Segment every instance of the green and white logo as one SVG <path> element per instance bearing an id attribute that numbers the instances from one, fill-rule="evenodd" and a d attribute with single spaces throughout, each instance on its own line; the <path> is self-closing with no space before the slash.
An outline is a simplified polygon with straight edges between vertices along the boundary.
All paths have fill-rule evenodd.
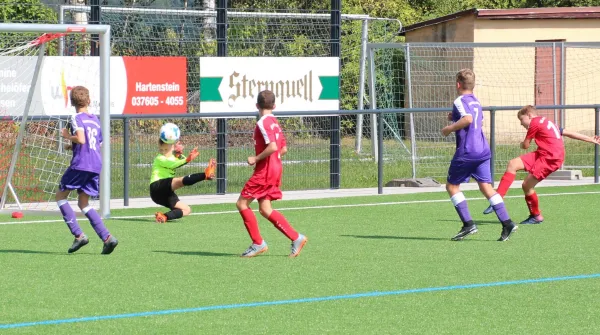
<path id="1" fill-rule="evenodd" d="M 283 57 L 208 57 L 200 59 L 200 112 L 248 112 L 255 111 L 256 98 L 259 91 L 270 90 L 276 95 L 276 111 L 335 110 L 339 109 L 339 59 L 334 57 L 317 58 Z"/>

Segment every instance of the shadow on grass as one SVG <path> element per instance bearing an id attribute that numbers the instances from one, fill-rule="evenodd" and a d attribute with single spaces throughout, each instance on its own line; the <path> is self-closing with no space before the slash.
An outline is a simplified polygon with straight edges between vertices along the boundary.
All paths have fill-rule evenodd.
<path id="1" fill-rule="evenodd" d="M 473 220 L 475 224 L 480 225 L 494 224 L 499 225 L 500 223 L 499 221 L 495 220 Z M 440 222 L 453 222 L 457 224 L 457 228 L 461 226 L 461 222 L 457 220 L 447 219 L 440 219 L 435 221 Z"/>
<path id="2" fill-rule="evenodd" d="M 148 223 L 156 223 L 154 217 L 150 217 L 146 218 L 118 218 L 115 220 L 122 221 L 141 222 Z"/>
<path id="3" fill-rule="evenodd" d="M 5 253 L 10 254 L 8 253 L 23 254 L 49 254 L 62 255 L 66 255 L 69 253 L 63 252 L 52 252 L 44 251 L 32 250 L 12 249 L 3 249 L 5 250 L 0 250 L 0 254 Z"/>
<path id="4" fill-rule="evenodd" d="M 232 257 L 234 256 L 239 257 L 239 254 L 225 253 L 214 252 L 202 251 L 169 251 L 159 250 L 155 250 L 152 252 L 158 253 L 162 253 L 179 255 L 194 256 L 206 256 L 227 257 Z"/>
<path id="5" fill-rule="evenodd" d="M 409 240 L 435 241 L 458 242 L 472 242 L 470 241 L 482 242 L 497 241 L 495 240 L 489 240 L 475 239 L 467 238 L 461 241 L 452 241 L 450 237 L 447 238 L 433 237 L 405 236 L 400 236 L 378 235 L 339 235 L 343 237 L 348 237 L 364 239 L 386 239 Z"/>

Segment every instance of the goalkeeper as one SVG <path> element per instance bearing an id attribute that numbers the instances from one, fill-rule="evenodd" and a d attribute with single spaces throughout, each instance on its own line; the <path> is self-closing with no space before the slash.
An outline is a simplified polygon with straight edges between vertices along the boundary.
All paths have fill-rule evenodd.
<path id="1" fill-rule="evenodd" d="M 165 213 L 158 212 L 155 214 L 156 222 L 161 223 L 173 220 L 178 219 L 191 213 L 191 208 L 186 204 L 181 201 L 175 193 L 176 190 L 182 187 L 191 185 L 204 180 L 211 180 L 215 178 L 216 162 L 214 158 L 210 159 L 208 166 L 203 173 L 196 173 L 181 177 L 174 178 L 176 169 L 194 160 L 199 154 L 197 148 L 194 148 L 186 158 L 183 154 L 183 146 L 179 141 L 175 145 L 165 143 L 159 139 L 159 154 L 155 157 L 152 167 L 152 172 L 149 189 L 151 199 L 157 204 L 168 208 L 171 210 Z"/>

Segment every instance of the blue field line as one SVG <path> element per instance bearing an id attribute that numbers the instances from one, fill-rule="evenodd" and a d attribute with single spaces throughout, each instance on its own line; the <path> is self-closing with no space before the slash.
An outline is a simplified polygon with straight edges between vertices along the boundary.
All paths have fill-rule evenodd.
<path id="1" fill-rule="evenodd" d="M 447 286 L 422 288 L 377 292 L 379 291 L 342 295 L 284 300 L 222 305 L 207 306 L 191 308 L 163 310 L 121 314 L 95 316 L 65 319 L 37 321 L 7 324 L 0 324 L 0 329 L 6 329 L 48 325 L 57 325 L 71 323 L 77 323 L 95 321 L 119 319 L 132 318 L 162 315 L 180 314 L 207 311 L 222 310 L 245 308 L 271 306 L 341 300 L 364 298 L 422 293 L 490 287 L 540 283 L 573 280 L 600 278 L 600 273 L 595 274 L 591 274 L 520 280 Z"/>

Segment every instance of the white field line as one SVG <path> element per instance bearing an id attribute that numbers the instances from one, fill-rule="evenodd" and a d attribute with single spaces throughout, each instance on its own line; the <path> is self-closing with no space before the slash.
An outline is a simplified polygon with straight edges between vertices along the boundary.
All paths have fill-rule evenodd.
<path id="1" fill-rule="evenodd" d="M 345 208 L 358 207 L 397 205 L 428 203 L 434 203 L 449 202 L 449 199 L 433 199 L 431 200 L 419 200 L 409 201 L 387 202 L 376 203 L 335 205 L 313 206 L 299 207 L 277 208 L 278 211 L 302 210 L 319 209 Z M 20 224 L 41 223 L 48 223 L 65 222 L 61 219 L 54 219 L 50 220 L 43 220 L 21 221 L 15 220 L 7 222 L 0 222 L 0 225 Z M 588 192 L 570 192 L 560 193 L 538 194 L 538 197 L 565 196 L 574 195 L 579 195 L 600 194 L 600 191 L 592 191 Z M 228 211 L 203 212 L 195 213 L 190 213 L 191 216 L 211 215 L 230 214 L 238 213 L 237 209 Z M 138 216 L 117 216 L 110 218 L 115 220 L 124 219 L 153 218 L 155 215 L 140 215 Z M 470 201 L 481 201 L 486 199 L 480 198 L 466 198 Z M 504 198 L 522 198 L 524 195 L 514 195 L 512 196 L 507 196 Z"/>

